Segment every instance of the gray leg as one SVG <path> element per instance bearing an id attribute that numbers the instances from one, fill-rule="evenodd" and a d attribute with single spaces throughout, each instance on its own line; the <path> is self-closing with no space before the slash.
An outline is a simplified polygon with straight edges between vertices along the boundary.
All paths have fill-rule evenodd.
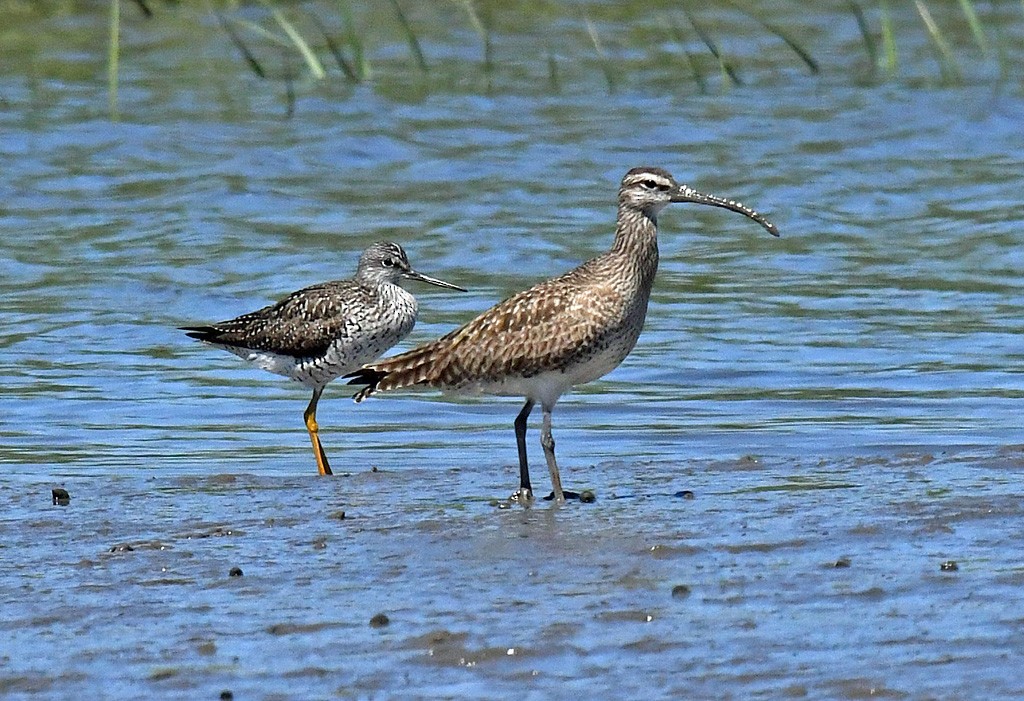
<path id="1" fill-rule="evenodd" d="M 527 421 L 535 402 L 528 398 L 514 423 L 518 451 L 520 471 L 520 488 L 512 495 L 514 500 L 527 504 L 533 501 L 532 489 L 530 481 L 526 445 Z"/>
<path id="2" fill-rule="evenodd" d="M 565 499 L 554 452 L 555 442 L 551 432 L 551 409 L 544 406 L 541 439 L 541 444 L 544 451 L 551 478 L 553 491 L 552 497 L 556 503 L 564 503 Z"/>

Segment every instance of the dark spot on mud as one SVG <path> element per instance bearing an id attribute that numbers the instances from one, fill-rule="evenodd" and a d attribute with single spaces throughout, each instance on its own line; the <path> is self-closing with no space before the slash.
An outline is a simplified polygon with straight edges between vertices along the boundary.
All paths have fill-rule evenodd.
<path id="1" fill-rule="evenodd" d="M 582 503 L 594 503 L 596 500 L 596 494 L 591 490 L 582 490 L 579 495 L 579 501 Z"/>
<path id="2" fill-rule="evenodd" d="M 153 670 L 148 677 L 155 681 L 161 681 L 171 679 L 179 675 L 181 671 L 179 668 L 164 667 Z"/>
<path id="3" fill-rule="evenodd" d="M 659 559 L 664 559 L 682 556 L 688 556 L 697 554 L 702 552 L 701 548 L 689 545 L 675 545 L 669 546 L 662 544 L 655 544 L 646 549 L 650 554 Z"/>
<path id="4" fill-rule="evenodd" d="M 673 496 L 677 498 L 680 498 L 688 500 L 694 500 L 695 496 L 694 492 L 690 490 L 682 490 L 676 492 Z"/>
<path id="5" fill-rule="evenodd" d="M 422 650 L 424 655 L 416 659 L 423 663 L 440 666 L 474 667 L 479 664 L 515 656 L 527 654 L 522 648 L 502 645 L 476 647 L 468 644 L 468 633 L 462 632 L 456 633 L 441 629 L 408 639 L 403 643 L 403 647 Z"/>
<path id="6" fill-rule="evenodd" d="M 415 637 L 411 638 L 406 641 L 405 647 L 412 648 L 432 648 L 436 646 L 445 645 L 461 644 L 468 638 L 468 634 L 464 632 L 454 633 L 445 629 L 437 629 Z"/>
<path id="7" fill-rule="evenodd" d="M 322 667 L 314 666 L 309 666 L 283 672 L 284 678 L 308 678 L 306 677 L 323 678 L 328 677 L 333 674 L 332 670 L 326 669 Z"/>
<path id="8" fill-rule="evenodd" d="M 229 577 L 242 577 L 244 573 L 242 569 L 237 566 L 233 566 L 229 571 Z"/>
<path id="9" fill-rule="evenodd" d="M 379 468 L 376 466 L 372 466 L 371 471 L 372 473 L 376 473 L 380 472 Z"/>
<path id="10" fill-rule="evenodd" d="M 689 586 L 680 584 L 673 586 L 671 593 L 671 597 L 675 599 L 682 599 L 687 597 L 691 594 L 691 590 Z"/>
<path id="11" fill-rule="evenodd" d="M 940 564 L 940 571 L 957 571 L 959 568 L 957 563 L 951 559 Z"/>
<path id="12" fill-rule="evenodd" d="M 151 541 L 139 541 L 132 543 L 119 543 L 114 545 L 109 548 L 108 552 L 114 553 L 125 552 L 132 552 L 138 550 L 152 550 L 161 551 L 173 549 L 171 545 L 167 545 L 160 541 L 153 540 Z"/>
<path id="13" fill-rule="evenodd" d="M 841 557 L 837 559 L 833 565 L 834 568 L 849 568 L 851 565 L 851 560 L 847 557 Z"/>
<path id="14" fill-rule="evenodd" d="M 201 539 L 205 538 L 244 535 L 243 531 L 238 530 L 223 526 L 217 526 L 206 530 L 182 534 L 182 537 L 186 539 Z"/>
<path id="15" fill-rule="evenodd" d="M 654 616 L 647 611 L 635 609 L 621 609 L 601 612 L 596 615 L 597 620 L 608 622 L 633 622 L 648 623 L 654 620 Z"/>
<path id="16" fill-rule="evenodd" d="M 807 546 L 808 540 L 799 538 L 793 540 L 774 542 L 758 542 L 724 546 L 726 551 L 733 554 L 754 553 L 767 553 L 779 550 L 800 548 Z"/>
<path id="17" fill-rule="evenodd" d="M 280 623 L 271 625 L 266 629 L 269 634 L 278 636 L 300 634 L 314 633 L 335 628 L 343 627 L 341 623 L 328 621 L 310 624 L 290 623 Z"/>
<path id="18" fill-rule="evenodd" d="M 378 613 L 371 618 L 369 622 L 370 627 L 376 628 L 380 628 L 385 627 L 390 624 L 390 619 L 386 614 L 382 613 Z"/>
<path id="19" fill-rule="evenodd" d="M 233 701 L 234 697 L 232 691 L 228 690 L 223 690 L 219 696 L 220 701 Z"/>
<path id="20" fill-rule="evenodd" d="M 67 506 L 70 502 L 70 496 L 66 489 L 60 488 L 53 488 L 51 491 L 53 505 Z"/>

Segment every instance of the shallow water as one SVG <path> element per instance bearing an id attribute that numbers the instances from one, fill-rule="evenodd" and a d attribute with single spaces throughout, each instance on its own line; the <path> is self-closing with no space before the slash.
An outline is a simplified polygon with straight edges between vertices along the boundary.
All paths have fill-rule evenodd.
<path id="1" fill-rule="evenodd" d="M 590 692 L 621 697 L 1018 698 L 1024 691 L 1011 661 L 1022 654 L 1021 556 L 1022 240 L 1019 185 L 1024 163 L 1020 78 L 999 82 L 965 57 L 972 79 L 948 85 L 933 77 L 925 38 L 901 44 L 911 59 L 897 80 L 866 82 L 855 26 L 811 14 L 788 18 L 811 34 L 825 70 L 813 77 L 751 24 L 717 16 L 746 84 L 722 91 L 712 70 L 706 94 L 671 63 L 671 47 L 618 40 L 626 68 L 611 93 L 584 40 L 560 46 L 561 84 L 542 79 L 550 35 L 496 31 L 498 64 L 487 79 L 472 39 L 434 27 L 425 39 L 434 72 L 422 78 L 393 45 L 376 56 L 376 80 L 361 87 L 299 82 L 294 117 L 285 119 L 280 82 L 254 80 L 212 22 L 195 35 L 202 51 L 183 52 L 179 33 L 193 27 L 186 9 L 141 22 L 126 10 L 119 123 L 108 120 L 102 78 L 103 15 L 54 15 L 25 52 L 13 27 L 1 67 L 0 298 L 4 316 L 0 427 L 0 587 L 3 597 L 0 696 L 214 698 L 225 688 L 242 698 L 563 696 Z M 307 283 L 351 275 L 359 250 L 383 237 L 405 244 L 417 269 L 471 288 L 467 295 L 420 288 L 421 321 L 403 347 L 437 336 L 509 294 L 608 247 L 618 178 L 632 165 L 660 164 L 699 189 L 740 199 L 774 219 L 784 236 L 775 241 L 747 219 L 722 211 L 674 206 L 661 215 L 661 264 L 644 335 L 619 370 L 563 399 L 554 418 L 564 482 L 596 491 L 596 504 L 504 510 L 494 505 L 515 487 L 514 400 L 402 394 L 352 406 L 344 385 L 329 387 L 318 416 L 338 480 L 317 479 L 301 418 L 307 391 L 187 340 L 175 327 L 244 313 Z M 1020 69 L 1020 20 L 1004 23 L 1009 67 Z M 535 488 L 547 490 L 535 429 L 530 432 Z M 593 6 L 591 16 L 604 37 L 620 26 Z M 51 505 L 52 487 L 70 491 L 68 506 Z"/>

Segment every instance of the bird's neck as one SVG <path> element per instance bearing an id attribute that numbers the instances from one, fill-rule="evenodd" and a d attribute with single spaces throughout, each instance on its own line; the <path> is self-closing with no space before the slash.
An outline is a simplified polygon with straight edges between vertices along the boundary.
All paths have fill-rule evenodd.
<path id="1" fill-rule="evenodd" d="M 414 295 L 399 284 L 387 281 L 380 283 L 377 287 L 377 292 L 380 298 L 386 301 L 387 304 L 394 305 L 406 313 L 410 313 L 415 317 L 418 312 L 418 303 Z"/>
<path id="2" fill-rule="evenodd" d="M 611 255 L 624 257 L 633 265 L 638 267 L 637 273 L 644 279 L 642 284 L 649 288 L 657 268 L 658 261 L 657 224 L 655 217 L 641 210 L 620 206 L 615 237 L 610 253 Z"/>

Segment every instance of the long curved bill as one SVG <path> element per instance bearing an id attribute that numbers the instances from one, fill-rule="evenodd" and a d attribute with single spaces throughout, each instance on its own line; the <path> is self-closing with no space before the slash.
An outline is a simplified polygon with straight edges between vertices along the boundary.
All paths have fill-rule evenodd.
<path id="1" fill-rule="evenodd" d="M 440 287 L 466 292 L 466 289 L 439 279 L 427 276 L 413 270 L 409 270 L 402 275 L 406 279 L 414 280 L 434 285 Z"/>
<path id="2" fill-rule="evenodd" d="M 685 185 L 681 185 L 676 193 L 672 194 L 671 201 L 678 203 L 694 203 L 724 208 L 741 214 L 753 220 L 761 225 L 772 235 L 777 237 L 781 234 L 773 223 L 756 211 L 737 201 L 699 192 Z"/>

